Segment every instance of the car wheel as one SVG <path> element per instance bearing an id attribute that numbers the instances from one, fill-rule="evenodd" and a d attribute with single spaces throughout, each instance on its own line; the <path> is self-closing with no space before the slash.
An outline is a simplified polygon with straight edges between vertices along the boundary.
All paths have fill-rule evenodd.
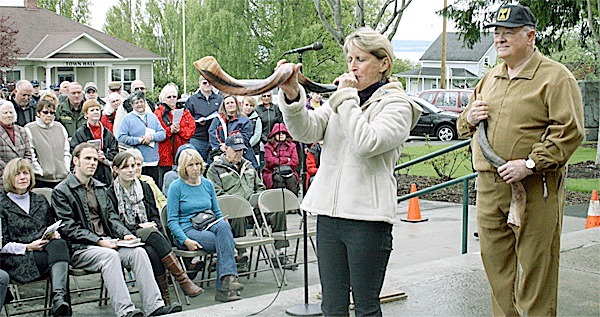
<path id="1" fill-rule="evenodd" d="M 437 129 L 436 134 L 437 138 L 441 141 L 450 141 L 456 138 L 457 134 L 457 133 L 454 129 L 454 128 L 449 125 L 442 125 Z"/>

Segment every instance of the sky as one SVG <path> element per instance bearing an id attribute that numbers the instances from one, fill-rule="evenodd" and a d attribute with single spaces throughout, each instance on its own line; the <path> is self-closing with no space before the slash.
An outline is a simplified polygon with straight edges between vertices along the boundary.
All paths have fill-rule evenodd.
<path id="1" fill-rule="evenodd" d="M 404 40 L 433 41 L 438 37 L 442 30 L 442 18 L 434 13 L 443 8 L 443 0 L 413 0 L 403 15 L 397 31 L 393 40 Z M 119 0 L 92 0 L 90 10 L 92 13 L 91 26 L 101 31 L 108 9 L 113 5 L 117 4 Z M 422 52 L 418 53 L 395 54 L 401 58 L 408 58 L 416 61 L 421 56 Z M 454 31 L 452 26 L 449 22 L 447 26 L 448 31 Z M 450 0 L 447 3 L 451 3 L 454 1 Z"/>

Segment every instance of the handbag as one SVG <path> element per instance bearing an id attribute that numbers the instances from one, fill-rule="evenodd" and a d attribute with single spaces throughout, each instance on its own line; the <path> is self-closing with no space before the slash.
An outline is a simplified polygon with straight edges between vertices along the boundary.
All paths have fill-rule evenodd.
<path id="1" fill-rule="evenodd" d="M 192 217 L 190 219 L 194 228 L 201 231 L 206 229 L 210 224 L 218 220 L 218 219 L 211 210 L 208 210 L 200 212 L 199 213 Z"/>
<path id="2" fill-rule="evenodd" d="M 274 173 L 279 175 L 284 178 L 288 178 L 292 176 L 294 174 L 293 170 L 290 166 L 286 165 L 282 165 L 284 166 L 279 166 L 275 169 Z"/>

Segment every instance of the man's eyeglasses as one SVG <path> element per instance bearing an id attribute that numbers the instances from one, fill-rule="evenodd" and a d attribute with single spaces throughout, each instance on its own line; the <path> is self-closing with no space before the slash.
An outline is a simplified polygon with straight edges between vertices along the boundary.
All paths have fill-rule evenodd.
<path id="1" fill-rule="evenodd" d="M 208 81 L 204 81 L 200 84 L 204 85 L 208 85 L 210 83 Z"/>
<path id="2" fill-rule="evenodd" d="M 138 87 L 134 88 L 134 91 L 139 91 L 140 90 L 144 91 L 147 89 L 144 87 Z"/>
<path id="3" fill-rule="evenodd" d="M 164 98 L 169 99 L 175 99 L 178 97 L 175 95 L 169 95 L 171 96 L 167 96 Z"/>
<path id="4" fill-rule="evenodd" d="M 269 94 L 265 95 L 262 95 L 263 98 L 268 98 L 272 96 Z"/>
<path id="5" fill-rule="evenodd" d="M 39 112 L 43 113 L 42 114 L 46 115 L 50 114 L 51 115 L 55 115 L 56 112 L 54 111 L 43 110 Z"/>

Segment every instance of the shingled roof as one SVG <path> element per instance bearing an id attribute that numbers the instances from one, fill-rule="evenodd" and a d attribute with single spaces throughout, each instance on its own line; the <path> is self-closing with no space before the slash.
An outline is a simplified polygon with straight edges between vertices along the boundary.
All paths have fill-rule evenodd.
<path id="1" fill-rule="evenodd" d="M 16 42 L 20 50 L 19 59 L 38 59 L 46 57 L 60 48 L 76 39 L 81 38 L 83 33 L 105 46 L 111 55 L 114 53 L 123 58 L 128 59 L 148 59 L 155 60 L 164 58 L 147 50 L 119 39 L 115 38 L 104 33 L 60 15 L 42 8 L 34 10 L 29 10 L 24 7 L 2 7 L 2 15 L 10 17 L 9 21 L 14 22 L 13 27 L 19 31 Z"/>
<path id="2" fill-rule="evenodd" d="M 459 39 L 459 33 L 455 32 L 447 32 L 446 49 L 446 61 L 461 61 L 478 62 L 485 54 L 493 44 L 493 35 L 490 33 L 487 34 L 481 33 L 481 40 L 471 49 L 464 47 L 462 39 Z M 442 34 L 429 46 L 429 47 L 425 52 L 420 59 L 420 61 L 437 61 L 441 60 Z"/>

